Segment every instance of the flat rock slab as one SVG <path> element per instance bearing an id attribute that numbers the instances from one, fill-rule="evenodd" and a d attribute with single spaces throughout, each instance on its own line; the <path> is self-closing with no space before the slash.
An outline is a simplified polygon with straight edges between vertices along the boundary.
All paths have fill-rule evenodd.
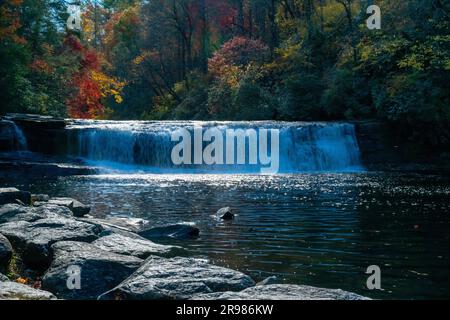
<path id="1" fill-rule="evenodd" d="M 0 205 L 6 204 L 9 203 L 14 203 L 18 202 L 15 200 L 18 200 L 22 202 L 27 205 L 31 205 L 31 193 L 23 191 L 21 191 L 15 188 L 0 188 Z"/>
<path id="2" fill-rule="evenodd" d="M 0 300 L 52 300 L 57 299 L 52 293 L 45 291 L 32 288 L 26 285 L 10 281 L 0 281 Z"/>
<path id="3" fill-rule="evenodd" d="M 217 292 L 209 294 L 200 294 L 193 297 L 192 300 L 370 300 L 370 299 L 357 294 L 338 289 L 327 289 L 301 285 L 279 284 L 273 284 L 269 285 L 262 285 L 251 287 L 239 292 Z"/>
<path id="4" fill-rule="evenodd" d="M 202 293 L 209 293 L 217 291 L 239 291 L 256 284 L 249 276 L 237 271 L 209 264 L 206 260 L 189 258 L 165 258 L 151 256 L 145 262 L 134 274 L 110 291 L 99 297 L 101 299 L 132 299 L 143 300 L 166 299 L 186 299 L 190 298 L 194 295 Z"/>
<path id="5" fill-rule="evenodd" d="M 8 239 L 0 233 L 0 267 L 6 267 L 8 264 L 12 256 L 13 251 L 12 246 Z"/>
<path id="6" fill-rule="evenodd" d="M 175 224 L 173 225 L 159 226 L 146 229 L 138 232 L 139 235 L 147 239 L 169 238 L 176 239 L 187 239 L 194 238 L 198 237 L 200 232 L 198 228 L 189 224 Z"/>
<path id="7" fill-rule="evenodd" d="M 72 218 L 73 216 L 72 212 L 68 208 L 60 206 L 48 204 L 43 205 L 39 207 L 28 207 L 16 204 L 7 204 L 0 207 L 0 224 L 8 222 L 19 221 L 33 222 L 41 219 L 56 218 L 61 217 Z"/>
<path id="8" fill-rule="evenodd" d="M 112 234 L 100 238 L 94 241 L 92 244 L 97 247 L 103 250 L 114 253 L 133 256 L 144 259 L 152 255 L 162 256 L 166 257 L 173 256 L 183 251 L 181 247 L 157 244 L 151 241 L 136 235 L 135 237 L 131 238 L 127 236 L 119 234 Z"/>
<path id="9" fill-rule="evenodd" d="M 44 276 L 42 284 L 44 289 L 52 292 L 61 298 L 68 299 L 95 299 L 101 294 L 114 287 L 133 273 L 144 261 L 135 257 L 117 254 L 102 250 L 91 244 L 69 241 L 55 243 L 52 247 L 54 254 L 54 260 Z M 67 283 L 69 276 L 68 272 L 72 267 L 79 268 L 80 282 L 80 289 L 72 290 L 68 288 Z"/>
<path id="10" fill-rule="evenodd" d="M 38 206 L 49 204 L 60 206 L 63 206 L 69 208 L 72 212 L 74 216 L 78 217 L 82 217 L 86 215 L 90 212 L 90 207 L 81 203 L 78 200 L 70 198 L 50 198 L 48 201 L 44 202 L 37 202 L 33 205 L 40 207 Z"/>
<path id="11" fill-rule="evenodd" d="M 50 263 L 51 257 L 50 245 L 58 241 L 80 241 L 91 242 L 97 239 L 99 234 L 104 230 L 100 226 L 76 220 L 72 218 L 59 217 L 59 218 L 40 219 L 34 222 L 18 221 L 10 222 L 0 225 L 0 233 L 7 237 L 21 256 L 24 262 L 29 266 L 36 269 L 40 269 L 47 268 Z"/>
<path id="12" fill-rule="evenodd" d="M 117 231 L 119 230 L 124 231 L 136 233 L 140 231 L 149 224 L 149 221 L 142 219 L 138 218 L 120 217 L 108 217 L 103 219 L 97 218 L 87 217 L 82 219 L 83 221 L 96 223 L 104 227 L 106 230 Z"/>

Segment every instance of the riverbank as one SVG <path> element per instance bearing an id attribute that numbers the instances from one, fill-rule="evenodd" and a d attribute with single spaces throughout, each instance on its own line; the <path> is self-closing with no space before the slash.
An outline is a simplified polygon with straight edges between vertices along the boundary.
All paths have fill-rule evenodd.
<path id="1" fill-rule="evenodd" d="M 257 284 L 253 279 L 241 272 L 211 264 L 207 260 L 194 257 L 184 247 L 153 242 L 159 239 L 171 240 L 197 237 L 201 231 L 191 224 L 179 224 L 153 227 L 149 221 L 120 218 L 97 219 L 89 215 L 89 207 L 74 199 L 66 198 L 52 198 L 46 195 L 35 195 L 12 188 L 2 188 L 0 194 L 0 299 L 28 299 L 32 300 L 51 299 L 257 299 L 292 299 L 296 300 L 313 299 L 366 299 L 365 297 L 338 289 L 326 289 L 307 286 L 279 284 L 272 278 Z"/>

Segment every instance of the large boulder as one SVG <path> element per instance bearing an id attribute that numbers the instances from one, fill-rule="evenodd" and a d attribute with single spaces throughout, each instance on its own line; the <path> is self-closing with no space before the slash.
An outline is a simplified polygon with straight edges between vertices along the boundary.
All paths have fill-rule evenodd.
<path id="1" fill-rule="evenodd" d="M 48 204 L 43 205 L 39 207 L 28 207 L 16 204 L 7 204 L 0 207 L 0 224 L 8 222 L 18 221 L 22 221 L 33 222 L 42 219 L 55 218 L 62 217 L 71 218 L 73 215 L 71 211 L 68 208 L 60 206 Z"/>
<path id="2" fill-rule="evenodd" d="M 50 263 L 51 257 L 50 245 L 58 241 L 80 241 L 91 242 L 97 239 L 99 234 L 104 230 L 97 225 L 76 220 L 72 218 L 59 217 L 55 218 L 41 219 L 33 222 L 19 221 L 10 222 L 0 225 L 0 232 L 7 237 L 21 256 L 25 264 L 38 270 L 47 268 Z"/>
<path id="3" fill-rule="evenodd" d="M 15 188 L 0 188 L 0 205 L 6 204 L 9 203 L 17 203 L 17 200 L 27 205 L 31 205 L 31 192 L 21 191 Z"/>
<path id="4" fill-rule="evenodd" d="M 139 231 L 138 234 L 143 237 L 147 239 L 169 238 L 176 239 L 187 239 L 194 238 L 198 237 L 200 232 L 198 228 L 192 225 L 188 224 L 172 224 L 174 225 L 169 225 L 153 227 Z"/>
<path id="5" fill-rule="evenodd" d="M 370 299 L 357 294 L 338 289 L 327 289 L 301 285 L 281 284 L 273 284 L 271 285 L 262 285 L 249 288 L 239 292 L 217 292 L 209 294 L 200 294 L 193 297 L 192 300 L 366 300 Z"/>
<path id="6" fill-rule="evenodd" d="M 46 291 L 35 289 L 26 285 L 10 281 L 0 281 L 0 300 L 53 300 L 57 298 L 51 293 Z"/>
<path id="7" fill-rule="evenodd" d="M 133 273 L 144 261 L 135 257 L 118 254 L 102 250 L 91 244 L 68 241 L 55 243 L 52 247 L 54 254 L 54 259 L 50 267 L 44 275 L 42 283 L 44 289 L 53 292 L 59 297 L 66 299 L 95 299 L 102 293 L 114 287 Z M 79 289 L 69 289 L 67 285 L 69 277 L 68 270 L 74 266 L 80 269 L 80 285 Z"/>
<path id="8" fill-rule="evenodd" d="M 9 241 L 6 237 L 1 234 L 0 235 L 0 268 L 6 267 L 8 264 L 12 256 L 13 250 L 11 245 Z"/>
<path id="9" fill-rule="evenodd" d="M 240 291 L 255 284 L 253 280 L 248 276 L 240 272 L 226 268 L 209 264 L 206 260 L 180 257 L 168 259 L 154 256 L 150 256 L 142 266 L 133 274 L 115 288 L 99 297 L 101 299 L 135 299 L 142 300 L 165 299 L 187 299 L 196 294 L 205 293 L 209 293 L 217 291 Z"/>
<path id="10" fill-rule="evenodd" d="M 115 233 L 100 238 L 91 243 L 95 246 L 103 250 L 114 253 L 138 257 L 144 259 L 151 255 L 164 256 L 166 257 L 175 255 L 183 251 L 181 247 L 157 244 L 144 238 L 138 236 L 131 238 L 127 236 Z"/>
<path id="11" fill-rule="evenodd" d="M 38 207 L 42 205 L 51 204 L 59 206 L 63 206 L 69 208 L 72 212 L 74 216 L 78 217 L 82 217 L 86 215 L 90 212 L 90 207 L 86 205 L 83 204 L 77 200 L 70 198 L 52 198 L 47 201 L 39 202 L 34 203 L 34 205 Z"/>

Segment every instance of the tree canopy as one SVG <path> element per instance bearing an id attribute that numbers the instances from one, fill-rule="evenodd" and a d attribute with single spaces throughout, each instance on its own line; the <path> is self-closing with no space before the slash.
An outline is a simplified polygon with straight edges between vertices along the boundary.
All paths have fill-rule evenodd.
<path id="1" fill-rule="evenodd" d="M 62 0 L 3 0 L 0 5 L 0 85 L 2 97 L 0 112 L 28 112 L 80 118 L 115 119 L 204 119 L 252 120 L 263 119 L 288 120 L 350 120 L 379 119 L 414 128 L 420 138 L 438 144 L 449 142 L 450 105 L 449 101 L 450 65 L 450 3 L 440 0 L 379 1 L 361 0 L 128 0 L 80 1 L 82 9 L 82 32 L 73 32 L 66 29 L 67 3 Z M 366 8 L 372 4 L 378 5 L 382 12 L 381 30 L 368 30 Z"/>

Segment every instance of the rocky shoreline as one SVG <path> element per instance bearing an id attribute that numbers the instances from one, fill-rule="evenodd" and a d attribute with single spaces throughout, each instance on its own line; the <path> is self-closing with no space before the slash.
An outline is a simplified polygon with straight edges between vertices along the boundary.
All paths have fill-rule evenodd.
<path id="1" fill-rule="evenodd" d="M 182 224 L 152 227 L 149 221 L 137 219 L 115 218 L 98 219 L 89 215 L 90 208 L 75 199 L 67 198 L 52 198 L 46 195 L 35 195 L 12 188 L 0 188 L 0 299 L 41 300 L 66 299 L 137 300 L 172 299 L 182 300 L 191 299 L 217 299 L 221 300 L 236 299 L 288 299 L 293 300 L 342 299 L 347 300 L 368 299 L 362 296 L 338 289 L 327 289 L 296 285 L 278 284 L 271 278 L 258 284 L 250 277 L 242 272 L 214 265 L 207 260 L 194 257 L 183 247 L 154 243 L 160 239 L 181 239 L 198 237 L 200 230 L 193 225 Z"/>

